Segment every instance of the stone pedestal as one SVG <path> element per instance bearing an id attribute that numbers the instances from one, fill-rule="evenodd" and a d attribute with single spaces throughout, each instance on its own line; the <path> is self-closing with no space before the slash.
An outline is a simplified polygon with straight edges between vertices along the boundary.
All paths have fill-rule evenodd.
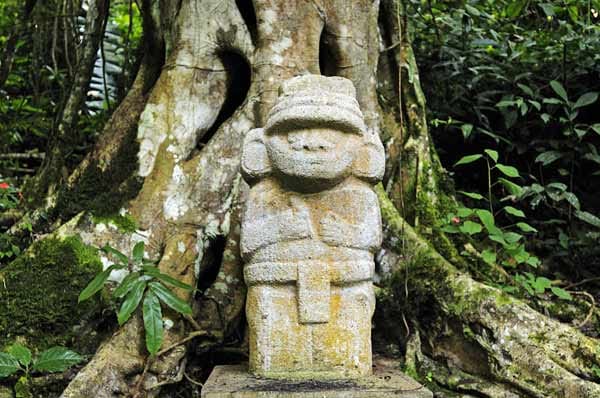
<path id="1" fill-rule="evenodd" d="M 393 368 L 376 366 L 372 375 L 358 379 L 328 380 L 288 380 L 259 378 L 252 375 L 248 372 L 247 366 L 240 365 L 216 366 L 202 389 L 201 398 L 362 398 L 432 398 L 433 394 L 419 383 Z"/>

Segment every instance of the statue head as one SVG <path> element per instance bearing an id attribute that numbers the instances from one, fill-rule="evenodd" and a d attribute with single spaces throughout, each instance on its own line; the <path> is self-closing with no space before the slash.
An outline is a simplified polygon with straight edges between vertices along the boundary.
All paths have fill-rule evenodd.
<path id="1" fill-rule="evenodd" d="M 326 189 L 336 185 L 351 175 L 372 182 L 380 180 L 383 174 L 384 162 L 384 151 L 378 137 L 368 132 L 356 98 L 355 89 L 351 81 L 340 77 L 327 77 L 315 75 L 306 75 L 290 79 L 283 83 L 280 89 L 278 101 L 269 113 L 265 127 L 251 130 L 245 138 L 242 157 L 242 172 L 248 182 L 253 183 L 268 175 L 272 175 L 280 180 L 282 184 L 294 190 L 308 192 Z"/>

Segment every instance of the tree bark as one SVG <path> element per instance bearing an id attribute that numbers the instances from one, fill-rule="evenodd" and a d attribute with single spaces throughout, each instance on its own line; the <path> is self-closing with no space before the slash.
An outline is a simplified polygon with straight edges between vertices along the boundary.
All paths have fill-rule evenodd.
<path id="1" fill-rule="evenodd" d="M 565 396 L 594 397 L 600 394 L 593 368 L 600 365 L 599 344 L 570 326 L 548 318 L 522 302 L 473 279 L 455 244 L 436 227 L 436 222 L 455 206 L 448 177 L 439 161 L 427 129 L 424 98 L 411 46 L 404 33 L 406 17 L 398 0 L 321 1 L 146 0 L 143 7 L 146 39 L 164 45 L 164 56 L 147 56 L 132 90 L 114 114 L 97 145 L 54 198 L 55 217 L 66 221 L 53 235 L 80 235 L 88 245 L 102 246 L 106 242 L 125 253 L 139 240 L 145 240 L 151 258 L 158 258 L 161 271 L 201 288 L 200 295 L 179 294 L 195 304 L 194 323 L 167 312 L 174 326 L 166 332 L 164 346 L 174 348 L 149 359 L 142 345 L 143 327 L 136 316 L 105 343 L 65 390 L 62 397 L 157 396 L 161 386 L 181 380 L 188 343 L 193 341 L 198 351 L 214 350 L 242 329 L 245 294 L 239 250 L 239 214 L 248 189 L 239 176 L 239 159 L 244 133 L 262 124 L 277 95 L 280 82 L 297 74 L 316 73 L 342 76 L 354 81 L 369 130 L 382 136 L 387 154 L 386 181 L 378 190 L 385 223 L 385 245 L 377 259 L 381 287 L 378 328 L 393 330 L 389 336 L 404 349 L 406 369 L 423 378 L 429 373 L 445 389 L 482 396 Z M 124 213 L 136 220 L 137 232 L 123 233 L 111 228 L 100 228 L 92 214 Z M 106 187 L 110 206 L 91 199 Z M 506 275 L 491 266 L 479 272 L 501 278 Z"/>

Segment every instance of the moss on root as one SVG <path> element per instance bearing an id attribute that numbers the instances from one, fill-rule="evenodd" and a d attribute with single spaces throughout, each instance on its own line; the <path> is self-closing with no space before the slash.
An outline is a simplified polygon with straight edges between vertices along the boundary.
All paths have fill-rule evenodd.
<path id="1" fill-rule="evenodd" d="M 54 218 L 68 219 L 85 210 L 100 216 L 107 216 L 118 213 L 119 209 L 129 200 L 135 197 L 142 185 L 141 178 L 135 177 L 138 166 L 137 155 L 139 148 L 134 131 L 128 135 L 127 141 L 122 144 L 115 156 L 107 166 L 96 161 L 87 167 L 74 186 L 66 188 L 59 193 L 56 206 L 51 215 Z"/>
<path id="2" fill-rule="evenodd" d="M 8 265 L 0 270 L 0 347 L 9 344 L 17 338 L 24 340 L 26 344 L 35 350 L 41 350 L 57 344 L 85 350 L 76 330 L 82 321 L 101 309 L 100 299 L 94 298 L 80 304 L 77 301 L 79 293 L 102 268 L 96 249 L 82 243 L 78 237 L 68 237 L 61 240 L 50 238 L 38 241 L 25 253 Z M 78 342 L 73 341 L 78 336 Z"/>
<path id="3" fill-rule="evenodd" d="M 116 226 L 119 232 L 125 234 L 134 232 L 138 229 L 138 225 L 135 219 L 129 215 L 125 215 L 115 214 L 113 215 L 108 215 L 92 216 L 92 220 L 94 224 L 107 224 Z"/>

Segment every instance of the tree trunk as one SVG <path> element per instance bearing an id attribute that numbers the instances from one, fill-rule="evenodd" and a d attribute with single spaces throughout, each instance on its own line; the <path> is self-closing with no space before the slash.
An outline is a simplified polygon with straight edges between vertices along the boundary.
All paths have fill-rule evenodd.
<path id="1" fill-rule="evenodd" d="M 143 3 L 146 42 L 149 50 L 133 87 L 107 125 L 96 147 L 57 193 L 50 215 L 64 223 L 53 236 L 80 235 L 88 245 L 102 246 L 106 243 L 128 253 L 137 241 L 145 240 L 151 258 L 158 258 L 161 271 L 201 288 L 200 295 L 179 294 L 195 304 L 194 322 L 167 312 L 174 325 L 166 333 L 163 353 L 149 359 L 142 344 L 143 328 L 139 316 L 132 319 L 104 344 L 64 391 L 63 397 L 157 396 L 161 386 L 180 381 L 186 364 L 186 345 L 192 342 L 200 353 L 220 347 L 243 329 L 245 292 L 239 250 L 239 213 L 248 189 L 239 174 L 239 159 L 244 133 L 262 124 L 277 95 L 280 82 L 296 75 L 310 73 L 344 76 L 354 82 L 368 128 L 382 137 L 387 151 L 386 180 L 378 190 L 384 218 L 386 239 L 378 260 L 380 284 L 378 327 L 404 349 L 406 370 L 423 379 L 430 371 L 434 381 L 446 389 L 482 396 L 547 396 L 598 397 L 600 393 L 592 368 L 600 364 L 599 344 L 570 326 L 545 317 L 522 302 L 473 279 L 455 246 L 434 224 L 456 205 L 427 129 L 425 104 L 415 60 L 405 34 L 406 18 L 398 0 L 317 1 L 241 0 L 148 0 Z M 120 214 L 135 219 L 137 231 L 125 233 L 98 225 Z M 503 279 L 503 273 L 491 268 L 480 271 Z"/>

